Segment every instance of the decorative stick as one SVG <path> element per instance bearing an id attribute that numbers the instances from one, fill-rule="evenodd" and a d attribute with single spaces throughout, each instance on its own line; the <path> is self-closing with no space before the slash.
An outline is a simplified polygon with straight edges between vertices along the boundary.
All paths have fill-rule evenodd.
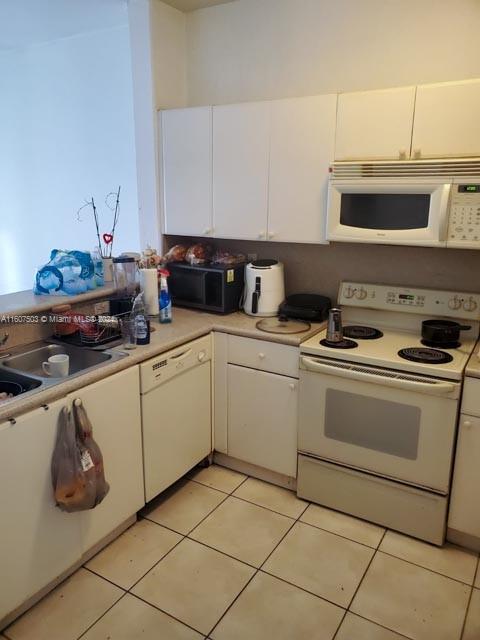
<path id="1" fill-rule="evenodd" d="M 115 231 L 119 215 L 119 199 L 121 187 L 121 185 L 119 185 L 118 190 L 116 196 L 116 202 L 115 206 L 113 224 L 111 233 L 112 237 L 112 242 L 110 246 L 110 250 L 109 254 L 110 258 L 112 256 L 113 244 L 113 240 L 115 235 Z"/>
<path id="2" fill-rule="evenodd" d="M 95 205 L 93 196 L 92 195 L 91 203 L 94 215 L 94 219 L 95 223 L 98 242 L 98 245 L 101 257 L 104 257 L 103 254 L 100 236 L 100 235 L 97 210 Z"/>

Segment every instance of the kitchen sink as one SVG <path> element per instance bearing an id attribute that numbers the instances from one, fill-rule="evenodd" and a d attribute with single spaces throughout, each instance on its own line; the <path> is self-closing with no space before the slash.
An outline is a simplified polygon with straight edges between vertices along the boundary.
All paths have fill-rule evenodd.
<path id="1" fill-rule="evenodd" d="M 0 394 L 4 393 L 11 394 L 14 396 L 22 394 L 35 389 L 42 385 L 41 380 L 34 379 L 16 372 L 10 371 L 3 368 L 0 372 Z M 2 404 L 0 400 L 0 406 Z"/>
<path id="2" fill-rule="evenodd" d="M 47 361 L 50 356 L 61 354 L 67 354 L 69 357 L 69 377 L 84 370 L 104 363 L 112 359 L 112 355 L 108 353 L 96 351 L 90 349 L 68 345 L 50 344 L 41 343 L 41 346 L 34 347 L 30 345 L 28 350 L 24 350 L 16 354 L 3 359 L 1 361 L 3 372 L 6 369 L 13 369 L 20 372 L 42 378 L 51 378 L 42 370 L 42 363 Z"/>

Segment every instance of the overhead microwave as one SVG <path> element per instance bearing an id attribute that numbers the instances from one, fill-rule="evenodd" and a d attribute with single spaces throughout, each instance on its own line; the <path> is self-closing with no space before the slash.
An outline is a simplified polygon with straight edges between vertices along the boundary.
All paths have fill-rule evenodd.
<path id="1" fill-rule="evenodd" d="M 380 162 L 363 163 L 336 163 L 332 166 L 328 194 L 327 239 L 331 241 L 373 243 L 480 249 L 480 159 L 472 160 Z"/>

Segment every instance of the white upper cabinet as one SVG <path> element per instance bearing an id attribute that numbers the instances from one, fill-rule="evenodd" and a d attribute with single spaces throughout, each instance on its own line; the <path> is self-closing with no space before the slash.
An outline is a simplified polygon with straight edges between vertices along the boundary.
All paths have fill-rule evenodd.
<path id="1" fill-rule="evenodd" d="M 337 127 L 335 149 L 335 160 L 348 160 L 369 159 L 373 160 L 390 159 L 408 159 L 410 154 L 411 138 L 415 98 L 415 87 L 407 87 L 383 90 L 340 94 L 338 98 Z"/>
<path id="2" fill-rule="evenodd" d="M 480 80 L 474 80 L 461 82 L 423 85 L 417 87 L 417 91 L 412 146 L 412 158 L 480 156 Z"/>
<path id="3" fill-rule="evenodd" d="M 213 221 L 214 235 L 218 237 L 247 239 L 266 239 L 267 225 L 270 119 L 271 102 L 257 102 L 213 107 Z"/>
<path id="4" fill-rule="evenodd" d="M 169 110 L 161 112 L 161 124 L 163 148 L 163 192 L 164 214 L 164 232 L 169 234 L 202 236 L 211 234 L 212 218 L 212 110 L 210 106 L 194 108 Z"/>
<path id="5" fill-rule="evenodd" d="M 336 94 L 274 101 L 271 104 L 271 128 L 268 225 L 268 240 L 313 243 L 325 243 L 325 227 L 328 179 L 328 168 L 334 157 L 336 108 L 337 99 Z"/>

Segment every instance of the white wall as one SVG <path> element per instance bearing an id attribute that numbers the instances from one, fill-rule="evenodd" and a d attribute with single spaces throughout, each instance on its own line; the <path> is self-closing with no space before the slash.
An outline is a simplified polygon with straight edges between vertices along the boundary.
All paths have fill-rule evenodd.
<path id="1" fill-rule="evenodd" d="M 480 76 L 480 2 L 475 0 L 237 0 L 231 3 L 207 8 L 187 14 L 188 87 L 190 104 L 194 105 L 266 99 L 341 91 L 376 88 L 469 78 Z"/>
<path id="2" fill-rule="evenodd" d="M 130 49 L 127 15 L 124 7 L 124 25 L 68 38 L 3 54 L 0 58 L 0 187 L 0 294 L 31 288 L 35 269 L 48 259 L 51 248 L 93 248 L 96 242 L 95 229 L 88 213 L 84 210 L 81 222 L 77 222 L 76 211 L 86 198 L 94 197 L 102 214 L 102 233 L 110 230 L 112 216 L 103 203 L 106 193 L 122 185 L 120 220 L 115 241 L 115 252 L 139 249 L 138 217 Z"/>

